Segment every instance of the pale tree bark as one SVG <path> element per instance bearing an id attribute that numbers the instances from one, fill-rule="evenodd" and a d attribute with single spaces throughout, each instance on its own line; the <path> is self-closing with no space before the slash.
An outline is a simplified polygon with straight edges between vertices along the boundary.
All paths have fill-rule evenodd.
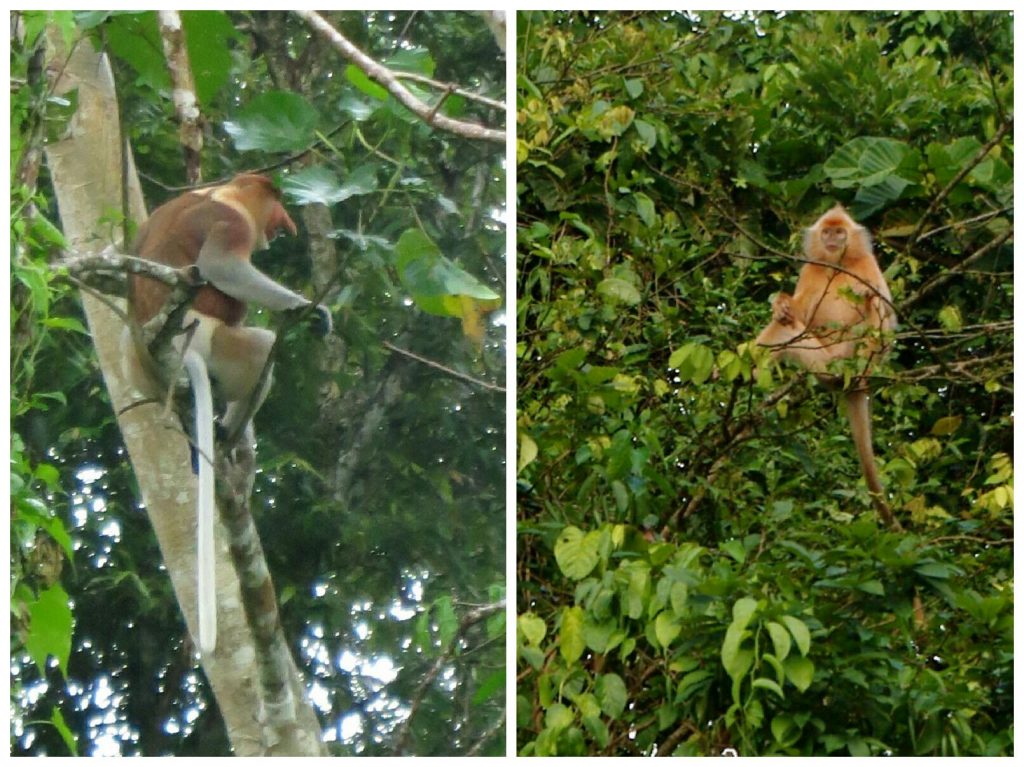
<path id="1" fill-rule="evenodd" d="M 102 372 L 177 599 L 190 631 L 196 636 L 195 556 L 195 480 L 191 470 L 188 443 L 175 416 L 165 414 L 162 405 L 151 403 L 128 407 L 141 398 L 126 378 L 122 363 L 131 346 L 123 342 L 124 324 L 108 306 L 83 292 L 82 300 Z M 71 250 L 81 253 L 98 252 L 111 243 L 111 233 L 98 222 L 108 211 L 121 209 L 121 141 L 114 85 L 108 61 L 87 42 L 80 42 L 66 61 L 59 34 L 51 34 L 51 73 L 59 77 L 54 90 L 59 94 L 78 88 L 78 108 L 65 138 L 49 144 L 46 150 L 63 229 Z M 236 755 L 324 755 L 318 722 L 305 697 L 303 683 L 291 656 L 286 653 L 287 690 L 274 690 L 269 701 L 258 671 L 268 665 L 244 616 L 238 579 L 225 546 L 224 529 L 218 526 L 217 592 L 218 596 L 218 648 L 211 658 L 202 661 Z M 134 165 L 129 157 L 127 198 L 132 218 L 144 220 L 145 209 Z M 271 661 L 278 668 L 283 667 L 278 656 Z M 280 706 L 282 698 L 290 701 L 290 706 Z"/>
<path id="2" fill-rule="evenodd" d="M 203 146 L 203 136 L 193 75 L 185 42 L 185 35 L 180 14 L 172 10 L 162 10 L 157 13 L 162 44 L 173 86 L 173 102 L 179 125 L 179 139 L 183 149 L 187 183 L 194 186 L 202 180 L 200 159 Z"/>

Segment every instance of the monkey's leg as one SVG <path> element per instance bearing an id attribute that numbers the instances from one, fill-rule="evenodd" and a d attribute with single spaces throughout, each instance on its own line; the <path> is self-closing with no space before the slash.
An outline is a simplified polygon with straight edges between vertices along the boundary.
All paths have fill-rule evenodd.
<path id="1" fill-rule="evenodd" d="M 811 372 L 818 374 L 827 374 L 830 363 L 834 360 L 849 357 L 854 350 L 851 343 L 844 341 L 833 343 L 807 331 L 806 327 L 797 320 L 793 319 L 791 324 L 786 325 L 774 320 L 762 331 L 755 341 L 758 345 L 769 347 L 774 357 L 792 361 Z"/>
<path id="2" fill-rule="evenodd" d="M 248 409 L 254 414 L 262 404 L 266 397 L 272 382 L 272 376 L 269 371 L 264 382 L 260 383 L 265 368 L 275 339 L 275 334 L 267 329 L 220 325 L 212 335 L 209 368 L 228 404 L 223 426 L 229 435 L 240 431 L 242 435 L 242 446 L 250 450 L 254 449 L 255 443 L 251 417 L 242 422 Z"/>

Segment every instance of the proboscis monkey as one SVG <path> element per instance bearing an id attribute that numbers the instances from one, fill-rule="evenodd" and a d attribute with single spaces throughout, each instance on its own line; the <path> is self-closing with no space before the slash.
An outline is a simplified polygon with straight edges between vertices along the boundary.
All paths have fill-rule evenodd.
<path id="1" fill-rule="evenodd" d="M 195 265 L 205 283 L 198 291 L 182 325 L 190 330 L 174 338 L 192 387 L 195 402 L 198 491 L 197 532 L 197 575 L 199 646 L 203 654 L 213 653 L 216 645 L 216 609 L 214 573 L 214 545 L 213 406 L 210 379 L 227 404 L 222 423 L 226 434 L 241 433 L 241 449 L 253 450 L 256 442 L 251 420 L 241 423 L 252 402 L 252 412 L 262 404 L 270 387 L 270 375 L 262 387 L 258 386 L 276 336 L 271 330 L 242 326 L 248 301 L 275 311 L 305 308 L 312 303 L 261 273 L 249 262 L 253 251 L 266 248 L 280 228 L 296 235 L 296 226 L 285 210 L 271 181 L 262 175 L 242 174 L 222 186 L 187 192 L 157 208 L 140 229 L 132 252 L 143 258 L 177 268 Z M 141 326 L 161 310 L 171 288 L 151 278 L 133 275 L 130 295 L 134 320 Z M 325 334 L 331 331 L 331 316 L 326 306 L 316 306 Z"/>
<path id="2" fill-rule="evenodd" d="M 773 302 L 773 320 L 756 339 L 756 344 L 771 347 L 773 356 L 795 361 L 831 386 L 840 383 L 843 378 L 831 371 L 833 361 L 859 357 L 867 360 L 867 366 L 885 352 L 885 335 L 897 326 L 889 290 L 873 252 L 868 232 L 851 218 L 841 205 L 837 205 L 824 214 L 805 232 L 804 253 L 813 263 L 804 263 L 793 296 L 781 292 Z M 873 454 L 869 390 L 864 376 L 858 376 L 845 394 L 852 434 L 874 506 L 885 523 L 896 529 L 900 528 L 885 500 Z"/>

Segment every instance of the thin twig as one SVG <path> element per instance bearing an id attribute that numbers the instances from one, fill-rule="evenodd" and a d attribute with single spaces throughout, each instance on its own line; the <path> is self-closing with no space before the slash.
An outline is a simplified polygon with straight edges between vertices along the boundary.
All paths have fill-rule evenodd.
<path id="1" fill-rule="evenodd" d="M 429 688 L 436 679 L 468 630 L 474 625 L 496 614 L 505 610 L 505 599 L 500 601 L 478 607 L 465 614 L 460 622 L 457 632 L 448 645 L 438 657 L 418 686 L 411 699 L 408 715 L 401 725 L 395 738 L 394 755 L 402 755 L 409 737 L 411 723 L 422 703 Z"/>
<path id="2" fill-rule="evenodd" d="M 505 387 L 478 379 L 447 367 L 441 364 L 394 345 L 389 342 L 385 341 L 381 343 L 385 348 L 408 357 L 426 365 L 441 371 L 451 376 L 465 381 L 480 387 L 499 392 L 506 392 Z"/>
<path id="3" fill-rule="evenodd" d="M 934 198 L 925 212 L 919 219 L 918 223 L 908 241 L 906 247 L 908 252 L 918 240 L 924 228 L 926 221 L 938 208 L 954 189 L 985 157 L 1002 139 L 1011 129 L 1013 125 L 1013 118 L 1002 123 L 991 139 L 983 146 L 975 154 Z"/>

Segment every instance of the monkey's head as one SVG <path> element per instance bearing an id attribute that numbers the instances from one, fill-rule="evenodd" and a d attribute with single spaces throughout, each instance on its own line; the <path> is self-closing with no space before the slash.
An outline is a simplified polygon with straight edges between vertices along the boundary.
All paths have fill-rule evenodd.
<path id="1" fill-rule="evenodd" d="M 851 241 L 861 228 L 850 217 L 841 205 L 836 205 L 820 217 L 808 231 L 806 238 L 807 252 L 819 260 L 839 262 L 845 254 Z"/>
<path id="2" fill-rule="evenodd" d="M 256 174 L 239 174 L 228 185 L 234 188 L 239 198 L 250 212 L 260 230 L 260 236 L 256 249 L 265 249 L 280 229 L 284 229 L 293 236 L 297 234 L 297 227 L 280 202 L 280 193 L 271 180 L 265 176 Z"/>

